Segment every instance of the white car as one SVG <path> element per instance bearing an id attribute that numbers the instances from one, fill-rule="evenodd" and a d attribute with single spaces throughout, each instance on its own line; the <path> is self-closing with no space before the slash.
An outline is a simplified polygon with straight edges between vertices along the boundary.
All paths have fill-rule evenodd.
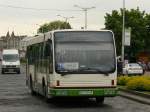
<path id="1" fill-rule="evenodd" d="M 131 74 L 137 74 L 141 75 L 144 74 L 144 70 L 143 70 L 142 66 L 137 63 L 128 63 L 128 65 L 127 63 L 123 69 L 123 74 L 128 74 L 126 75 Z"/>

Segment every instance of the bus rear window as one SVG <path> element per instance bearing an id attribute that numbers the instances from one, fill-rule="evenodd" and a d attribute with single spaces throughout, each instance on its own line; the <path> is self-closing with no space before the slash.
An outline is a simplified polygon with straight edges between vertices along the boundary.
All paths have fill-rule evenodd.
<path id="1" fill-rule="evenodd" d="M 56 71 L 60 72 L 64 72 L 83 73 L 97 73 L 101 72 L 104 73 L 109 72 L 107 73 L 114 72 L 116 64 L 115 59 L 115 49 L 113 40 L 113 36 L 111 32 L 60 32 L 55 34 L 55 57 Z"/>

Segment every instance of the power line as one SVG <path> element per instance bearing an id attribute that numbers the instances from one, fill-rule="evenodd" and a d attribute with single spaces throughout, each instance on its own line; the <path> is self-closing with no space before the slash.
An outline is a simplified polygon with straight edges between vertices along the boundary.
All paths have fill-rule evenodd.
<path id="1" fill-rule="evenodd" d="M 81 10 L 76 10 L 66 9 L 62 10 L 58 9 L 45 9 L 41 8 L 43 9 L 38 8 L 24 7 L 16 6 L 12 5 L 8 5 L 0 4 L 0 7 L 10 8 L 19 9 L 28 10 L 41 11 L 59 11 L 70 12 L 83 11 Z"/>

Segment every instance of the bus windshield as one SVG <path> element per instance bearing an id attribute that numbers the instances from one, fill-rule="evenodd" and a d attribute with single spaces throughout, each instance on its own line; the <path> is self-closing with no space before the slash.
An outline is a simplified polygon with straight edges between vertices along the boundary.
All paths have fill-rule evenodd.
<path id="1" fill-rule="evenodd" d="M 56 72 L 59 73 L 65 74 L 70 73 L 80 73 L 78 74 L 85 73 L 111 73 L 115 71 L 116 64 L 115 57 L 115 49 L 113 40 L 113 36 L 111 32 L 95 31 L 77 31 L 75 32 L 57 32 L 54 34 L 55 50 L 55 64 Z"/>
<path id="2" fill-rule="evenodd" d="M 18 54 L 4 54 L 3 56 L 3 60 L 6 61 L 12 61 L 10 62 L 15 61 L 19 60 L 19 58 Z"/>

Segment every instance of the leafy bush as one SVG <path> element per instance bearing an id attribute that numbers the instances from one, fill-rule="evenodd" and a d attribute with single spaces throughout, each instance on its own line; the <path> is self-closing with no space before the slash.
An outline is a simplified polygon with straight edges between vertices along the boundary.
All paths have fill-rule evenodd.
<path id="1" fill-rule="evenodd" d="M 142 76 L 140 77 L 134 77 L 130 80 L 128 81 L 126 85 L 128 89 L 140 91 L 150 91 L 150 77 Z"/>
<path id="2" fill-rule="evenodd" d="M 119 85 L 125 86 L 130 79 L 130 77 L 126 76 L 120 76 L 119 78 L 118 76 L 117 83 Z"/>

